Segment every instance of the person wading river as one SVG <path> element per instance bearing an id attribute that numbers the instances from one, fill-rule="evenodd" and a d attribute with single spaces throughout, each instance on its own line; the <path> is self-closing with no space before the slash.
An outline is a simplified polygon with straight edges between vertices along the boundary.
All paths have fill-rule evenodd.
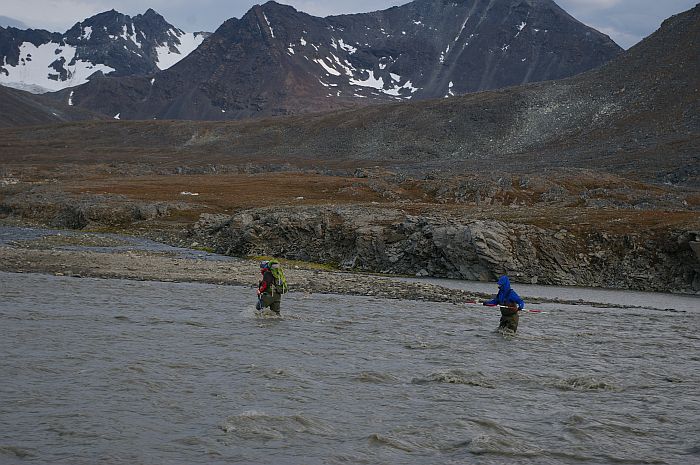
<path id="1" fill-rule="evenodd" d="M 265 261 L 260 262 L 260 270 L 262 278 L 259 282 L 257 291 L 258 301 L 255 308 L 258 310 L 268 307 L 276 314 L 279 315 L 280 311 L 282 294 L 286 293 L 288 289 L 286 279 L 280 263 L 276 260 Z"/>
<path id="2" fill-rule="evenodd" d="M 484 302 L 483 305 L 488 306 L 500 306 L 501 312 L 501 317 L 498 330 L 506 330 L 516 332 L 518 327 L 519 319 L 519 312 L 523 310 L 525 306 L 524 300 L 511 288 L 509 278 L 505 275 L 498 278 L 498 284 L 499 290 L 494 299 Z"/>

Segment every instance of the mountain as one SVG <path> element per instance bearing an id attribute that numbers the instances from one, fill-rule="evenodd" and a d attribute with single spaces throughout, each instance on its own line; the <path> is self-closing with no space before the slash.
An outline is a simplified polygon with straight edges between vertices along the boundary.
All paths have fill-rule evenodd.
<path id="1" fill-rule="evenodd" d="M 171 66 L 188 54 L 199 45 L 207 33 L 186 33 L 169 24 L 164 18 L 150 8 L 145 14 L 132 17 L 111 10 L 94 16 L 76 24 L 64 34 L 32 29 L 23 30 L 12 27 L 0 28 L 0 58 L 3 64 L 0 68 L 0 84 L 39 93 L 58 90 L 82 84 L 95 77 L 104 75 L 123 76 L 151 74 Z"/>
<path id="2" fill-rule="evenodd" d="M 318 114 L 233 122 L 151 121 L 67 125 L 51 130 L 51 141 L 66 141 L 64 150 L 47 146 L 46 153 L 78 161 L 96 159 L 130 160 L 139 153 L 139 160 L 163 166 L 168 159 L 173 164 L 243 165 L 248 162 L 269 165 L 326 166 L 330 169 L 378 165 L 422 173 L 444 170 L 446 178 L 460 172 L 501 174 L 539 172 L 552 168 L 590 169 L 626 175 L 631 182 L 637 179 L 699 187 L 700 183 L 700 60 L 700 6 L 667 20 L 657 32 L 601 68 L 563 80 L 537 83 L 443 99 L 394 103 Z M 30 148 L 5 144 L 9 151 L 20 157 L 42 152 L 41 145 L 50 142 L 34 141 Z M 29 140 L 32 134 L 18 128 L 11 133 L 0 131 L 0 139 Z"/>
<path id="3" fill-rule="evenodd" d="M 240 19 L 230 18 L 196 50 L 175 66 L 152 77 L 99 78 L 75 90 L 74 101 L 78 105 L 110 115 L 119 114 L 128 119 L 236 119 L 254 116 L 294 114 L 340 108 L 376 102 L 443 97 L 571 76 L 601 65 L 620 53 L 621 49 L 606 36 L 578 22 L 550 0 L 417 0 L 405 5 L 371 13 L 318 18 L 274 2 L 254 6 Z M 64 91 L 57 97 L 65 100 L 69 95 Z"/>
<path id="4" fill-rule="evenodd" d="M 107 119 L 104 115 L 96 114 L 83 109 L 69 106 L 45 96 L 35 95 L 28 92 L 0 86 L 0 127 L 30 126 L 60 123 L 74 121 Z"/>

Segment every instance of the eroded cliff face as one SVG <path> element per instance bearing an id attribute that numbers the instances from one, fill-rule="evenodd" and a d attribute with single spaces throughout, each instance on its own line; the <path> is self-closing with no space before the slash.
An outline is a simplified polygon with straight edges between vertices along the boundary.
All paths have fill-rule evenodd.
<path id="1" fill-rule="evenodd" d="M 516 282 L 632 289 L 652 291 L 700 292 L 700 259 L 693 249 L 700 238 L 700 231 L 679 231 L 653 237 L 642 234 L 616 234 L 601 232 L 574 233 L 563 229 L 551 230 L 504 221 L 467 219 L 440 214 L 416 217 L 396 209 L 357 207 L 286 207 L 242 211 L 230 217 L 204 215 L 195 228 L 195 236 L 203 243 L 210 243 L 218 252 L 234 255 L 271 255 L 293 259 L 336 264 L 342 268 L 366 271 L 475 280 L 492 280 L 501 274 L 509 274 Z"/>

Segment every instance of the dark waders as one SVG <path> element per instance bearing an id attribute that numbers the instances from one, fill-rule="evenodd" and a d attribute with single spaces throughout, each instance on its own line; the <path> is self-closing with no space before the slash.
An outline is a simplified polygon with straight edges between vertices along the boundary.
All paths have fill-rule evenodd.
<path id="1" fill-rule="evenodd" d="M 280 314 L 281 298 L 281 294 L 277 292 L 270 293 L 262 293 L 260 297 L 264 307 L 270 307 L 271 310 L 277 314 Z"/>
<path id="2" fill-rule="evenodd" d="M 513 305 L 514 306 L 500 306 L 501 313 L 501 317 L 499 325 L 499 330 L 507 329 L 513 332 L 517 331 L 519 320 L 519 312 L 517 306 Z"/>

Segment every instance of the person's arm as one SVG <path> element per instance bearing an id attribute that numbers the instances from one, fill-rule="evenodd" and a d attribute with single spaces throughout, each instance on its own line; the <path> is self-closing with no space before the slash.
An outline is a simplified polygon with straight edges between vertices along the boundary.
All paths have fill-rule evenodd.
<path id="1" fill-rule="evenodd" d="M 514 291 L 512 291 L 510 297 L 512 301 L 518 305 L 518 310 L 522 311 L 525 307 L 525 303 L 521 297 Z"/>
<path id="2" fill-rule="evenodd" d="M 497 298 L 495 298 L 488 301 L 483 302 L 483 305 L 486 306 L 494 306 L 498 304 L 498 302 Z"/>

